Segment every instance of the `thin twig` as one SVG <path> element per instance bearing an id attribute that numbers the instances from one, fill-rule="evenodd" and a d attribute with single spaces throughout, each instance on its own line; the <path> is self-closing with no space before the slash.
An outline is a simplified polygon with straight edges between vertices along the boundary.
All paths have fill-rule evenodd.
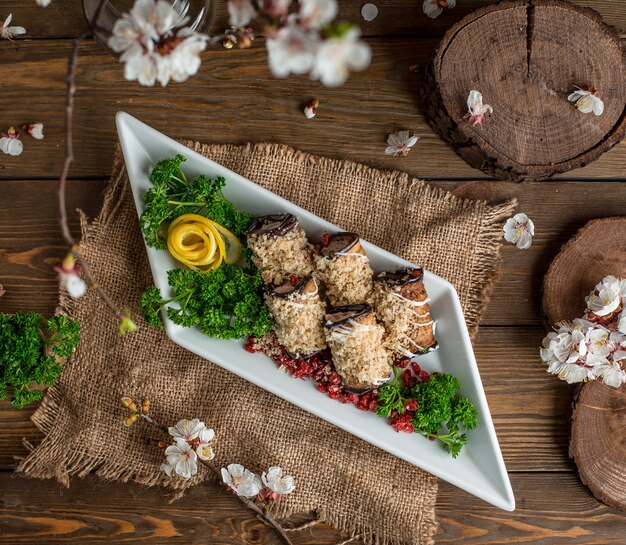
<path id="1" fill-rule="evenodd" d="M 80 263 L 83 273 L 91 286 L 120 321 L 124 318 L 124 314 L 114 303 L 108 294 L 97 282 L 86 260 L 77 249 L 77 244 L 71 233 L 68 222 L 66 199 L 66 184 L 70 166 L 74 159 L 73 140 L 73 121 L 76 86 L 76 72 L 78 61 L 78 54 L 80 43 L 91 34 L 103 10 L 107 0 L 100 0 L 92 21 L 88 23 L 79 36 L 72 41 L 72 47 L 68 62 L 66 106 L 65 110 L 66 118 L 66 153 L 57 189 L 60 217 L 59 221 L 63 237 L 75 258 Z"/>
<path id="2" fill-rule="evenodd" d="M 277 520 L 253 501 L 247 498 L 241 496 L 237 496 L 242 504 L 257 514 L 258 518 L 263 521 L 266 525 L 274 529 L 286 545 L 293 545 L 285 530 Z M 144 421 L 155 427 L 165 434 L 169 436 L 167 428 L 159 423 L 153 418 L 146 414 L 140 413 L 140 415 Z M 223 483 L 220 469 L 206 460 L 197 459 L 214 474 L 218 478 L 218 482 Z"/>

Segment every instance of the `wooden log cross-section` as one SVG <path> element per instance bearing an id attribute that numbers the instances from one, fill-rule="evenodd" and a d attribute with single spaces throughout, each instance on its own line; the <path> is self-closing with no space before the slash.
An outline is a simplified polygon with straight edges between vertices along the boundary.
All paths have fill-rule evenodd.
<path id="1" fill-rule="evenodd" d="M 583 166 L 596 159 L 620 141 L 626 130 L 626 49 L 615 29 L 605 24 L 597 12 L 559 0 L 515 0 L 487 6 L 467 16 L 448 31 L 439 45 L 422 81 L 422 96 L 424 113 L 431 126 L 471 165 L 497 178 L 516 180 L 539 180 Z M 567 98 L 576 87 L 595 87 L 605 106 L 604 113 L 599 116 L 580 112 Z M 470 90 L 482 92 L 484 103 L 493 106 L 493 114 L 487 117 L 483 125 L 472 126 L 463 117 L 467 110 L 467 100 Z"/>
<path id="2" fill-rule="evenodd" d="M 570 454 L 574 459 L 582 482 L 587 485 L 596 498 L 615 508 L 626 511 L 626 383 L 615 389 L 599 381 L 590 381 L 583 386 L 574 404 L 570 449 Z M 582 317 L 585 307 L 585 297 L 603 277 L 611 274 L 617 277 L 626 277 L 626 216 L 592 220 L 566 244 L 552 263 L 544 281 L 543 307 L 550 324 Z"/>

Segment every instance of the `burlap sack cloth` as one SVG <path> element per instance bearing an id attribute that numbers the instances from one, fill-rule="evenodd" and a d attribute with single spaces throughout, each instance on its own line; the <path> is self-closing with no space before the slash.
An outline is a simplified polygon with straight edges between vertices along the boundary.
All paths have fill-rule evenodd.
<path id="1" fill-rule="evenodd" d="M 275 507 L 279 517 L 305 511 L 316 511 L 320 519 L 370 544 L 417 545 L 434 543 L 437 478 L 307 413 L 170 342 L 164 332 L 144 324 L 139 317 L 139 296 L 152 280 L 124 165 L 118 154 L 100 215 L 90 224 L 83 217 L 81 249 L 103 285 L 118 304 L 130 306 L 140 330 L 121 339 L 109 310 L 91 292 L 76 302 L 61 294 L 60 310 L 82 323 L 82 340 L 57 384 L 51 388 L 32 420 L 47 436 L 17 470 L 32 477 L 53 478 L 67 485 L 71 475 L 85 476 L 92 471 L 105 479 L 184 486 L 190 483 L 168 479 L 159 468 L 163 453 L 152 440 L 159 433 L 143 424 L 125 428 L 120 397 L 151 398 L 155 418 L 168 425 L 184 417 L 199 417 L 216 430 L 216 464 L 241 463 L 256 472 L 278 464 L 297 479 L 297 490 Z M 450 280 L 457 288 L 471 333 L 475 333 L 497 270 L 503 219 L 513 213 L 514 201 L 492 207 L 483 202 L 463 200 L 399 172 L 382 172 L 359 164 L 316 157 L 279 145 L 206 145 L 189 143 L 195 150 L 318 215 Z M 192 485 L 211 477 L 202 465 Z"/>

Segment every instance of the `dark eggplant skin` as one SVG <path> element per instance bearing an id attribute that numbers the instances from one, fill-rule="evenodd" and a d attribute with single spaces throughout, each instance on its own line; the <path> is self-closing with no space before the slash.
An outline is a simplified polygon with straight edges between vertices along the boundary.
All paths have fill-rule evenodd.
<path id="1" fill-rule="evenodd" d="M 350 232 L 341 232 L 329 236 L 327 245 L 323 247 L 320 247 L 320 254 L 324 257 L 328 258 L 340 252 L 345 253 L 352 251 L 359 253 L 363 251 L 360 244 L 360 238 L 358 234 Z"/>
<path id="2" fill-rule="evenodd" d="M 303 294 L 310 293 L 319 288 L 314 277 L 310 273 L 298 281 L 295 285 L 289 282 L 280 285 L 275 287 L 269 293 L 274 297 L 285 299 L 295 293 L 299 293 Z"/>
<path id="3" fill-rule="evenodd" d="M 368 304 L 357 304 L 330 308 L 325 317 L 325 327 L 332 329 L 345 324 L 351 320 L 360 320 L 369 316 L 373 316 L 372 307 Z"/>
<path id="4" fill-rule="evenodd" d="M 281 214 L 275 214 L 256 217 L 246 231 L 246 235 L 265 235 L 284 236 L 298 226 L 299 222 L 297 217 L 288 213 Z"/>
<path id="5" fill-rule="evenodd" d="M 422 281 L 423 279 L 423 269 L 419 267 L 417 268 L 406 268 L 391 272 L 382 272 L 377 274 L 374 279 L 376 281 L 384 282 L 392 286 L 404 286 Z"/>

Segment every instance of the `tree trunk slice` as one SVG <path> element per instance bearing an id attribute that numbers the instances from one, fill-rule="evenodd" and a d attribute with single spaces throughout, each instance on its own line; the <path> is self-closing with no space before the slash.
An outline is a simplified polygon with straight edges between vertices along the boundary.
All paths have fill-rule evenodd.
<path id="1" fill-rule="evenodd" d="M 573 414 L 570 454 L 575 460 L 581 480 L 591 491 L 596 498 L 610 506 L 626 512 L 626 389 L 624 385 L 616 389 L 595 380 L 584 385 L 576 402 Z"/>
<path id="2" fill-rule="evenodd" d="M 606 25 L 595 11 L 558 0 L 515 0 L 487 6 L 465 17 L 446 33 L 427 69 L 421 85 L 425 116 L 432 127 L 469 164 L 497 178 L 517 180 L 538 180 L 585 165 L 599 157 L 622 139 L 626 130 L 626 48 L 615 29 Z M 595 86 L 606 110 L 601 116 L 581 113 L 566 99 L 576 86 Z M 463 117 L 467 111 L 467 98 L 471 89 L 481 91 L 485 104 L 490 104 L 494 111 L 481 126 L 471 126 Z"/>
<path id="3" fill-rule="evenodd" d="M 581 479 L 597 499 L 621 511 L 626 511 L 626 384 L 616 389 L 597 381 L 590 381 L 581 387 L 573 405 L 570 455 L 575 461 Z M 585 307 L 584 299 L 600 280 L 610 274 L 619 277 L 626 277 L 626 216 L 593 220 L 580 230 L 562 249 L 552 263 L 544 280 L 543 308 L 550 324 L 582 317 Z"/>
<path id="4" fill-rule="evenodd" d="M 604 277 L 611 274 L 617 277 L 626 277 L 626 216 L 593 220 L 584 226 L 561 250 L 550 266 L 544 280 L 543 307 L 549 326 L 563 320 L 571 320 L 582 317 L 585 307 L 585 298 Z"/>

